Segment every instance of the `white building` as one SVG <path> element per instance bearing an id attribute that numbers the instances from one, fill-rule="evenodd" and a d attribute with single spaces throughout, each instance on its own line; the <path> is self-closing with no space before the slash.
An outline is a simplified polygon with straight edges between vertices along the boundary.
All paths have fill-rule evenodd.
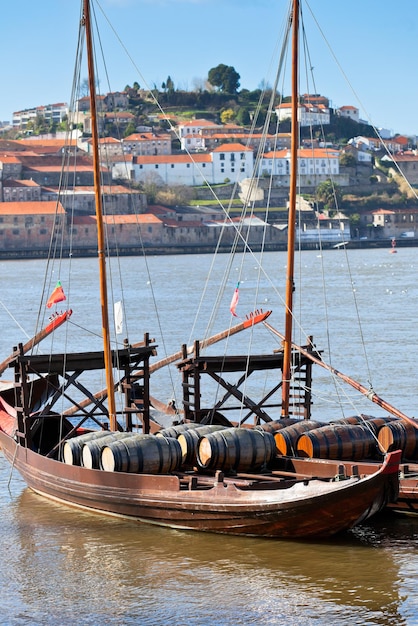
<path id="1" fill-rule="evenodd" d="M 133 157 L 134 179 L 139 182 L 146 180 L 151 176 L 158 177 L 165 185 L 184 185 L 191 186 L 200 185 L 206 182 L 210 184 L 221 184 L 227 179 L 235 182 L 251 177 L 253 173 L 254 158 L 253 151 L 249 148 L 237 143 L 221 145 L 211 152 L 202 154 L 159 155 L 149 156 L 145 155 Z"/>
<path id="2" fill-rule="evenodd" d="M 298 121 L 301 126 L 330 125 L 330 110 L 325 105 L 321 104 L 300 103 L 298 106 Z M 275 108 L 278 119 L 280 121 L 291 118 L 292 113 L 291 102 L 287 103 L 282 103 Z"/>
<path id="3" fill-rule="evenodd" d="M 48 123 L 61 123 L 68 115 L 68 105 L 65 103 L 58 103 L 54 104 L 44 105 L 33 108 L 13 113 L 13 128 L 26 129 L 28 122 L 33 121 L 38 117 L 43 117 Z"/>
<path id="4" fill-rule="evenodd" d="M 298 151 L 298 174 L 307 176 L 320 175 L 328 177 L 332 175 L 334 176 L 339 174 L 339 151 L 326 148 L 300 148 Z M 259 169 L 259 175 L 270 175 L 288 177 L 290 174 L 290 150 L 281 150 L 265 153 L 260 162 Z"/>
<path id="5" fill-rule="evenodd" d="M 359 109 L 353 106 L 349 105 L 345 105 L 337 109 L 337 114 L 341 117 L 347 118 L 359 123 L 360 120 L 359 115 Z"/>

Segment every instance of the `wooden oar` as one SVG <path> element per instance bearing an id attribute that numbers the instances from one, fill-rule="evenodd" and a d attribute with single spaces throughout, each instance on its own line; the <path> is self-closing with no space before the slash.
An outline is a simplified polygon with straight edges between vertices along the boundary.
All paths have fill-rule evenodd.
<path id="1" fill-rule="evenodd" d="M 261 309 L 247 315 L 244 321 L 226 330 L 216 334 L 205 340 L 202 340 L 200 344 L 201 348 L 205 348 L 246 329 L 265 321 L 271 314 L 271 310 L 264 312 Z M 151 374 L 164 367 L 182 358 L 184 352 L 181 350 L 164 358 L 150 366 L 149 370 Z M 66 416 L 70 416 L 77 412 L 80 408 L 84 408 L 90 404 L 93 400 L 87 398 L 75 406 L 71 407 L 62 413 Z M 93 399 L 106 399 L 108 390 L 104 389 L 94 394 Z M 187 346 L 187 355 L 193 352 L 195 346 Z M 139 347 L 142 343 L 134 344 L 131 347 Z M 119 383 L 115 383 L 116 388 Z"/>
<path id="2" fill-rule="evenodd" d="M 316 356 L 311 352 L 292 342 L 292 348 L 316 364 L 329 371 L 357 390 L 365 396 L 371 401 L 395 416 L 410 424 L 418 429 L 418 422 L 412 418 L 409 417 L 391 404 L 380 397 L 371 389 L 367 388 L 357 381 L 328 364 Z M 284 335 L 274 328 L 267 321 L 263 324 L 277 336 L 282 339 L 284 339 Z"/>
<path id="3" fill-rule="evenodd" d="M 50 323 L 43 329 L 39 332 L 25 344 L 23 346 L 23 353 L 26 353 L 39 343 L 56 329 L 69 319 L 72 313 L 72 310 L 68 310 L 58 314 L 54 314 L 50 319 Z M 14 351 L 10 356 L 0 363 L 0 376 L 6 370 L 8 366 L 21 351 Z"/>

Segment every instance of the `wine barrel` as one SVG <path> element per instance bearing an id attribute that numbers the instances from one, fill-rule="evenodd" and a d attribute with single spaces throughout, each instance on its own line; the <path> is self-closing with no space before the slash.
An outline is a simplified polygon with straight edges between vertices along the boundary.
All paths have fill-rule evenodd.
<path id="1" fill-rule="evenodd" d="M 380 428 L 387 423 L 399 419 L 393 416 L 375 417 L 368 415 L 360 414 L 360 415 L 331 421 L 329 425 L 346 425 L 350 424 L 355 425 L 369 425 L 376 434 Z"/>
<path id="2" fill-rule="evenodd" d="M 96 431 L 83 434 L 72 438 L 65 441 L 62 451 L 62 459 L 66 464 L 75 465 L 81 465 L 81 453 L 84 442 L 86 442 L 104 437 L 109 435 L 109 431 L 102 430 L 104 431 Z"/>
<path id="3" fill-rule="evenodd" d="M 182 433 L 186 431 L 191 430 L 198 428 L 202 424 L 196 423 L 184 423 L 186 424 L 181 424 L 163 429 L 157 432 L 156 435 L 158 437 L 169 437 L 176 438 Z"/>
<path id="4" fill-rule="evenodd" d="M 157 437 L 153 435 L 138 434 L 131 438 L 111 442 L 103 448 L 101 455 L 101 465 L 104 471 L 156 474 L 165 474 L 180 468 L 182 454 L 180 445 L 177 439 L 171 438 Z"/>
<path id="5" fill-rule="evenodd" d="M 418 429 L 411 424 L 399 420 L 397 421 L 393 421 L 380 428 L 378 435 L 378 441 L 383 451 L 388 452 L 398 449 L 401 449 L 405 459 L 412 460 L 418 460 Z"/>
<path id="6" fill-rule="evenodd" d="M 179 434 L 177 438 L 182 450 L 182 465 L 194 465 L 197 461 L 196 457 L 198 441 L 202 436 L 225 429 L 225 426 L 217 425 L 203 425 L 194 429 L 189 429 Z"/>
<path id="7" fill-rule="evenodd" d="M 371 428 L 375 435 L 378 435 L 378 433 L 382 427 L 394 422 L 398 422 L 399 418 L 388 416 L 378 418 L 376 417 L 367 419 L 365 425 L 370 428 Z"/>
<path id="8" fill-rule="evenodd" d="M 216 469 L 242 471 L 254 470 L 270 463 L 275 455 L 275 447 L 273 434 L 253 429 L 237 428 L 228 428 L 204 436 L 198 441 L 197 452 L 197 464 L 204 469 Z"/>
<path id="9" fill-rule="evenodd" d="M 305 432 L 323 427 L 324 423 L 311 420 L 300 420 L 295 424 L 287 427 L 274 434 L 276 449 L 276 453 L 283 455 L 296 455 L 296 450 L 297 442 L 300 436 Z"/>
<path id="10" fill-rule="evenodd" d="M 356 425 L 340 425 L 329 425 L 303 434 L 299 439 L 297 445 L 297 454 L 302 457 L 347 460 L 359 460 L 369 458 L 375 455 L 377 446 L 375 435 L 366 426 Z"/>
<path id="11" fill-rule="evenodd" d="M 295 418 L 281 418 L 281 419 L 268 422 L 255 426 L 255 430 L 260 430 L 272 433 L 278 432 L 277 431 L 297 423 L 301 421 Z"/>
<path id="12" fill-rule="evenodd" d="M 338 419 L 339 420 L 332 420 L 329 425 L 357 425 L 362 423 L 365 418 L 363 418 L 360 416 L 350 416 L 350 417 Z"/>
<path id="13" fill-rule="evenodd" d="M 103 447 L 116 440 L 134 437 L 137 434 L 130 432 L 108 432 L 107 436 L 84 442 L 82 446 L 81 457 L 82 465 L 89 469 L 100 469 L 100 457 Z"/>

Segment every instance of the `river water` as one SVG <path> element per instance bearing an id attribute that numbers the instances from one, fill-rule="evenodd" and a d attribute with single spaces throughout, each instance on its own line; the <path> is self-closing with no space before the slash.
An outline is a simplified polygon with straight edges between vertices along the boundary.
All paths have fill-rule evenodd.
<path id="1" fill-rule="evenodd" d="M 175 531 L 91 514 L 51 503 L 29 491 L 0 455 L 0 575 L 1 597 L 0 624 L 136 624 L 188 626 L 263 624 L 294 625 L 418 625 L 416 581 L 418 574 L 418 519 L 384 515 L 342 537 L 326 541 L 293 542 L 230 537 Z M 295 300 L 302 322 L 301 336 L 312 332 L 317 346 L 324 349 L 324 359 L 365 384 L 372 384 L 377 393 L 411 416 L 416 412 L 417 384 L 415 364 L 418 340 L 416 315 L 418 251 L 410 247 L 392 255 L 386 250 L 351 250 L 349 266 L 343 250 L 302 252 L 296 263 L 305 276 L 295 282 Z M 125 319 L 133 342 L 148 330 L 159 345 L 159 358 L 204 335 L 209 324 L 197 322 L 189 338 L 184 328 L 192 328 L 194 315 L 199 310 L 207 320 L 227 259 L 207 282 L 208 305 L 199 299 L 209 274 L 210 256 L 163 257 L 121 259 L 122 270 L 129 274 L 130 284 L 121 296 L 131 312 Z M 8 355 L 12 347 L 33 333 L 44 263 L 38 260 L 0 263 L 0 354 Z M 75 350 L 87 346 L 100 349 L 99 338 L 92 332 L 99 307 L 93 282 L 97 264 L 94 259 L 81 259 L 72 286 L 68 304 L 75 310 L 67 329 L 58 330 L 52 342 L 59 348 L 69 336 Z M 227 327 L 230 322 L 229 302 L 236 283 L 240 280 L 239 316 L 257 307 L 272 308 L 271 324 L 282 330 L 283 303 L 269 282 L 252 298 L 258 270 L 254 261 L 242 269 L 238 258 L 232 269 L 233 276 L 221 298 L 220 316 L 210 332 Z M 326 371 L 314 372 L 314 417 L 327 420 L 337 415 L 329 396 L 336 394 Z M 237 336 L 231 344 L 240 351 L 250 342 L 257 351 L 270 351 L 276 347 L 272 336 L 262 328 Z M 164 381 L 157 381 L 151 391 L 164 400 L 178 393 L 175 368 Z M 385 413 L 365 400 L 357 401 L 351 393 L 343 397 L 346 415 L 360 409 L 378 416 Z M 286 257 L 281 253 L 270 253 L 264 260 L 281 284 Z M 65 267 L 53 275 L 69 291 Z M 325 317 L 336 336 L 334 341 L 322 329 Z M 309 299 L 299 301 L 302 287 L 309 287 Z M 324 292 L 322 274 L 331 279 L 331 286 Z M 325 313 L 324 300 L 335 305 L 332 313 Z M 357 331 L 356 316 L 361 317 L 361 331 Z M 121 297 L 115 284 L 113 298 Z M 355 295 L 354 314 L 350 304 Z"/>

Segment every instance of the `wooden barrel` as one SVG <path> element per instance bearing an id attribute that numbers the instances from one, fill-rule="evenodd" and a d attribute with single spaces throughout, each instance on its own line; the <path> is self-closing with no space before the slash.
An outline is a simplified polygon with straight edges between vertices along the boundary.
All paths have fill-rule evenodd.
<path id="1" fill-rule="evenodd" d="M 294 418 L 281 418 L 281 419 L 268 422 L 255 426 L 255 430 L 260 430 L 273 433 L 277 432 L 277 431 L 297 423 L 301 420 Z"/>
<path id="2" fill-rule="evenodd" d="M 156 436 L 161 437 L 169 437 L 176 438 L 182 433 L 186 431 L 198 428 L 202 424 L 196 423 L 184 423 L 186 424 L 181 424 L 167 428 L 161 430 L 156 433 Z"/>
<path id="3" fill-rule="evenodd" d="M 69 439 L 64 443 L 62 453 L 62 459 L 66 464 L 75 465 L 81 465 L 81 453 L 84 442 L 86 442 L 104 437 L 109 435 L 109 431 L 94 431 Z"/>
<path id="4" fill-rule="evenodd" d="M 194 429 L 190 429 L 179 434 L 177 438 L 182 450 L 182 465 L 194 465 L 197 461 L 196 457 L 198 441 L 202 436 L 225 429 L 226 427 L 219 425 L 204 425 Z"/>
<path id="5" fill-rule="evenodd" d="M 330 425 L 357 425 L 361 423 L 363 421 L 361 416 L 352 416 L 348 417 L 330 421 Z"/>
<path id="6" fill-rule="evenodd" d="M 392 451 L 397 449 L 401 449 L 405 459 L 412 460 L 418 459 L 418 428 L 416 428 L 411 424 L 400 420 L 396 421 L 393 421 L 380 428 L 378 435 L 378 441 L 383 451 L 387 452 Z"/>
<path id="7" fill-rule="evenodd" d="M 171 438 L 157 437 L 153 435 L 138 434 L 131 438 L 112 442 L 103 448 L 101 456 L 101 467 L 106 471 L 157 474 L 166 474 L 179 468 L 181 464 L 181 458 L 182 454 L 180 445 L 177 439 Z"/>
<path id="8" fill-rule="evenodd" d="M 378 431 L 382 426 L 388 424 L 386 423 L 399 419 L 393 416 L 375 417 L 368 415 L 360 414 L 360 415 L 331 421 L 329 425 L 346 425 L 350 424 L 355 425 L 369 425 L 372 430 L 377 434 Z"/>
<path id="9" fill-rule="evenodd" d="M 102 449 L 111 442 L 121 439 L 135 437 L 136 434 L 129 432 L 115 432 L 109 433 L 108 431 L 107 436 L 84 442 L 82 446 L 81 457 L 82 465 L 89 469 L 100 469 L 100 457 Z"/>
<path id="10" fill-rule="evenodd" d="M 371 428 L 375 435 L 378 435 L 380 429 L 388 424 L 399 421 L 399 418 L 388 416 L 378 418 L 376 417 L 367 419 L 365 425 L 370 428 Z"/>
<path id="11" fill-rule="evenodd" d="M 256 470 L 270 463 L 275 455 L 275 446 L 273 434 L 257 430 L 241 428 L 226 428 L 226 429 L 209 434 L 200 438 L 197 449 L 197 464 L 204 469 L 214 469 L 242 471 Z"/>
<path id="12" fill-rule="evenodd" d="M 305 432 L 323 427 L 324 423 L 311 420 L 300 420 L 295 424 L 287 427 L 274 434 L 276 449 L 276 453 L 283 455 L 296 455 L 296 448 L 299 437 Z"/>
<path id="13" fill-rule="evenodd" d="M 340 425 L 329 425 L 303 434 L 299 439 L 297 445 L 297 454 L 302 457 L 332 459 L 347 460 L 359 460 L 369 458 L 375 455 L 377 446 L 376 439 L 373 433 L 366 426 L 356 425 Z"/>

